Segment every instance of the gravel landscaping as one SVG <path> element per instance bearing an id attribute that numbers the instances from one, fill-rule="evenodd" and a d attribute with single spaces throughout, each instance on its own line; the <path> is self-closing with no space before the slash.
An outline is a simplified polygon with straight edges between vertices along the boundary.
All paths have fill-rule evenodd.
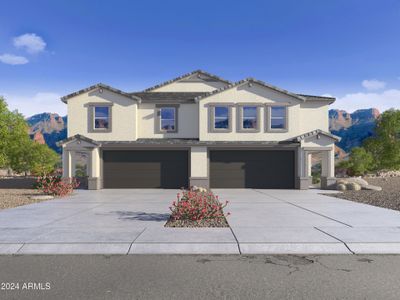
<path id="1" fill-rule="evenodd" d="M 369 184 L 378 186 L 382 187 L 382 191 L 371 191 L 367 190 L 355 191 L 344 191 L 343 193 L 331 194 L 326 194 L 326 195 L 353 201 L 372 205 L 391 209 L 400 211 L 400 177 L 390 177 L 388 178 L 365 178 Z"/>
<path id="2" fill-rule="evenodd" d="M 43 194 L 41 192 L 34 189 L 0 189 L 0 209 L 12 208 L 15 207 L 30 204 L 45 201 L 47 200 L 35 199 L 31 199 L 30 197 L 32 196 L 39 195 Z"/>
<path id="3" fill-rule="evenodd" d="M 170 218 L 167 222 L 165 226 L 166 227 L 184 227 L 188 228 L 209 227 L 229 227 L 228 223 L 225 217 L 221 217 L 223 218 L 215 219 L 210 219 L 194 221 L 188 220 L 173 220 Z"/>

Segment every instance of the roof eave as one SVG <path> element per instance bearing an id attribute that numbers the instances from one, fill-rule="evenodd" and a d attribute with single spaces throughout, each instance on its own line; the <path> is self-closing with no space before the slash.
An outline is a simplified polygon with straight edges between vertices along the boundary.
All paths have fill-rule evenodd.
<path id="1" fill-rule="evenodd" d="M 61 96 L 61 101 L 67 104 L 67 100 L 80 95 L 84 93 L 92 91 L 92 90 L 101 88 L 102 89 L 106 89 L 112 92 L 126 97 L 134 100 L 138 102 L 139 103 L 141 103 L 142 99 L 140 97 L 124 92 L 120 90 L 104 84 L 103 83 L 99 83 L 88 87 L 62 97 Z"/>

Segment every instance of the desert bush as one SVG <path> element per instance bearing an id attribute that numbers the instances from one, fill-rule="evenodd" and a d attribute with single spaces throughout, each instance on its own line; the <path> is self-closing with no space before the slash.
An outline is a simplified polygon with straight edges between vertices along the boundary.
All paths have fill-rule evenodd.
<path id="1" fill-rule="evenodd" d="M 78 187 L 79 183 L 77 179 L 73 178 L 61 178 L 61 176 L 41 176 L 40 178 L 39 176 L 35 185 L 35 188 L 41 191 L 46 194 L 50 195 L 63 197 L 72 193 L 74 189 Z"/>
<path id="2" fill-rule="evenodd" d="M 374 169 L 374 159 L 371 153 L 367 152 L 364 147 L 357 147 L 352 149 L 348 160 L 342 161 L 336 164 L 337 172 L 345 170 L 346 174 L 350 176 L 361 176 Z"/>
<path id="3" fill-rule="evenodd" d="M 226 215 L 229 215 L 229 212 L 225 215 L 223 211 L 223 207 L 224 209 L 228 203 L 228 201 L 221 203 L 218 198 L 219 197 L 208 191 L 204 192 L 189 190 L 183 190 L 182 194 L 178 193 L 176 202 L 174 200 L 170 209 L 172 213 L 171 216 L 171 221 L 185 220 L 194 221 L 200 221 L 208 219 L 224 219 Z"/>

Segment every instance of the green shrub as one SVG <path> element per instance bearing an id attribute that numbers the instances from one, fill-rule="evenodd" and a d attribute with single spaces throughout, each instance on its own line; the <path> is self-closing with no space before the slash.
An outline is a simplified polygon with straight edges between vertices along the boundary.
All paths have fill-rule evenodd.
<path id="1" fill-rule="evenodd" d="M 365 174 L 369 171 L 373 170 L 374 166 L 375 166 L 374 161 L 373 155 L 369 152 L 367 152 L 364 148 L 360 147 L 355 147 L 357 148 L 353 148 L 350 154 L 349 160 L 343 163 L 342 162 L 342 167 L 347 166 L 347 170 L 348 175 L 353 176 L 360 176 Z"/>

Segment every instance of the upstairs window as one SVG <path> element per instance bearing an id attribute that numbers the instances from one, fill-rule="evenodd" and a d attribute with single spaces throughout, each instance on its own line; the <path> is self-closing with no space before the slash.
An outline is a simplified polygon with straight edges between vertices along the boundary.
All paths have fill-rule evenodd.
<path id="1" fill-rule="evenodd" d="M 253 129 L 255 129 L 254 130 L 258 128 L 258 110 L 256 106 L 243 106 L 242 111 L 242 128 L 246 130 Z"/>
<path id="2" fill-rule="evenodd" d="M 174 107 L 164 107 L 160 108 L 160 130 L 163 132 L 175 132 L 176 130 L 176 108 Z"/>
<path id="3" fill-rule="evenodd" d="M 286 130 L 287 128 L 287 107 L 285 106 L 271 106 L 270 109 L 270 129 L 273 130 Z"/>
<path id="4" fill-rule="evenodd" d="M 94 129 L 97 130 L 106 130 L 110 129 L 110 107 L 108 106 L 95 106 L 94 109 Z"/>
<path id="5" fill-rule="evenodd" d="M 214 129 L 219 130 L 217 129 L 222 129 L 222 130 L 226 129 L 227 131 L 230 127 L 229 120 L 229 107 L 221 106 L 217 106 L 215 107 L 214 108 Z"/>

